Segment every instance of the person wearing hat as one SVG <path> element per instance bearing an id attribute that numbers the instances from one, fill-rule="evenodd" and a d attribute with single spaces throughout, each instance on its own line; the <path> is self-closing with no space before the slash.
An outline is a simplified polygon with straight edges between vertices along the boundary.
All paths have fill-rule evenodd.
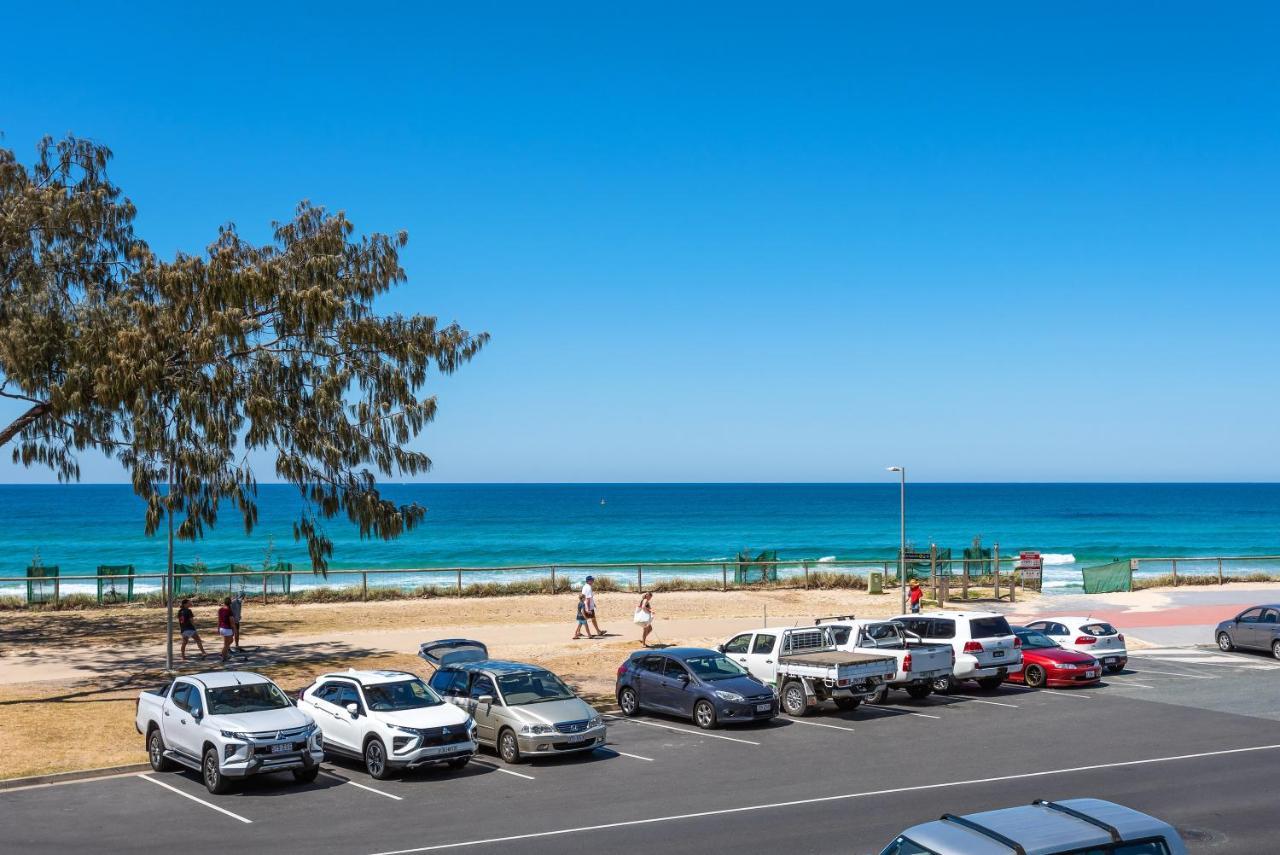
<path id="1" fill-rule="evenodd" d="M 909 585 L 909 594 L 910 612 L 914 614 L 920 614 L 923 591 L 917 579 L 911 579 Z"/>
<path id="2" fill-rule="evenodd" d="M 594 576 L 588 575 L 581 590 L 581 595 L 584 601 L 585 607 L 585 614 L 598 635 L 603 636 L 606 632 L 599 626 L 596 614 L 596 603 L 594 597 L 592 584 L 595 580 Z"/>

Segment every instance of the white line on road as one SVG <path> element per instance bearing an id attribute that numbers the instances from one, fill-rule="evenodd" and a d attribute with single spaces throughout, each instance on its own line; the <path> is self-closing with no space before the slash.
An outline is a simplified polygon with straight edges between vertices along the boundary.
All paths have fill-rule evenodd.
<path id="1" fill-rule="evenodd" d="M 836 729 L 844 731 L 853 732 L 855 728 L 828 724 L 801 719 L 791 718 L 788 723 L 799 724 Z"/>
<path id="2" fill-rule="evenodd" d="M 536 780 L 533 776 L 513 771 L 491 764 L 473 760 L 472 762 L 483 767 L 491 769 L 498 772 L 525 779 L 530 780 Z"/>
<path id="3" fill-rule="evenodd" d="M 656 727 L 697 736 L 713 738 L 757 746 L 761 743 L 743 739 L 672 726 L 633 718 L 622 719 L 623 720 L 631 723 Z"/>
<path id="4" fill-rule="evenodd" d="M 187 793 L 177 788 L 144 774 L 136 776 L 142 779 L 165 788 L 183 797 L 201 804 L 227 816 L 247 824 L 252 824 L 252 820 L 248 819 L 209 802 Z"/>
<path id="5" fill-rule="evenodd" d="M 865 711 L 897 715 L 907 715 L 932 719 L 940 719 L 940 716 L 925 714 L 902 710 L 881 708 L 863 705 L 861 708 Z"/>
<path id="6" fill-rule="evenodd" d="M 1078 694 L 1077 690 L 1058 690 L 1051 689 L 1047 690 L 1042 690 L 1041 694 L 1048 696 L 1059 697 L 1075 697 L 1083 699 L 1093 699 L 1093 696 Z"/>
<path id="7" fill-rule="evenodd" d="M 1155 689 L 1155 687 L 1148 685 L 1130 682 L 1126 680 L 1127 681 L 1107 683 L 1111 686 L 1119 688 L 1133 687 L 1145 689 Z"/>
<path id="8" fill-rule="evenodd" d="M 791 807 L 953 787 L 977 785 L 1032 778 L 1194 759 L 1280 749 L 1280 744 L 1266 745 L 1108 763 L 1048 770 L 1042 770 L 978 779 L 970 779 L 817 797 L 783 802 L 761 804 L 633 820 L 484 839 L 479 839 L 384 852 L 377 855 L 408 855 L 415 853 L 493 844 L 652 824 Z"/>
<path id="9" fill-rule="evenodd" d="M 951 695 L 951 697 L 959 698 L 970 701 L 985 704 L 1013 708 L 1018 708 L 1018 705 L 1001 702 L 992 701 L 976 698 L 970 696 L 956 695 Z"/>
<path id="10" fill-rule="evenodd" d="M 337 778 L 347 784 L 395 800 L 404 800 L 399 796 L 379 790 L 369 786 L 347 779 Z"/>
<path id="11" fill-rule="evenodd" d="M 616 750 L 616 749 L 609 748 L 609 750 L 616 754 L 634 759 L 650 762 L 654 762 L 652 758 L 645 757 Z"/>
<path id="12" fill-rule="evenodd" d="M 1218 676 L 1206 675 L 1195 675 L 1172 672 L 1152 670 L 1144 667 L 1137 669 L 1130 669 L 1140 674 L 1152 674 L 1194 679 L 1218 679 Z"/>

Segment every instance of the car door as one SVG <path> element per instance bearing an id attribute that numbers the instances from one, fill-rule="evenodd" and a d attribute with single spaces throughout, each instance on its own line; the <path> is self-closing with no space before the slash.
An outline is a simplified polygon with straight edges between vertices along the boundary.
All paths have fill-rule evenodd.
<path id="1" fill-rule="evenodd" d="M 1260 606 L 1245 611 L 1238 616 L 1235 629 L 1232 634 L 1233 640 L 1237 646 L 1247 648 L 1255 648 L 1260 646 L 1260 623 L 1263 610 Z"/>
<path id="2" fill-rule="evenodd" d="M 330 694 L 333 711 L 332 722 L 325 731 L 326 741 L 332 739 L 339 747 L 358 754 L 363 754 L 363 739 L 366 722 L 362 720 L 367 714 L 367 709 L 355 684 L 348 681 L 335 681 L 335 687 Z M 351 704 L 355 704 L 357 711 L 354 716 L 347 708 Z"/>
<path id="3" fill-rule="evenodd" d="M 327 681 L 311 695 L 311 705 L 326 742 L 336 748 L 354 752 L 362 751 L 361 740 L 354 733 L 350 714 L 345 708 L 346 702 L 358 702 L 358 698 L 351 701 L 354 686 L 347 681 Z"/>
<path id="4" fill-rule="evenodd" d="M 693 706 L 697 698 L 696 685 L 693 681 L 691 675 L 683 665 L 674 659 L 666 658 L 663 675 L 664 690 L 671 712 L 691 718 Z"/>
<path id="5" fill-rule="evenodd" d="M 162 732 L 167 746 L 190 757 L 199 758 L 201 753 L 202 741 L 199 730 L 199 723 L 192 713 L 194 709 L 205 710 L 198 687 L 191 683 L 182 682 L 175 684 L 170 701 L 170 705 L 165 708 L 164 728 Z"/>
<path id="6" fill-rule="evenodd" d="M 666 657 L 658 655 L 647 655 L 638 660 L 636 666 L 636 690 L 642 707 L 663 712 L 669 711 L 671 699 L 663 679 L 663 675 Z"/>
<path id="7" fill-rule="evenodd" d="M 467 708 L 477 725 L 477 737 L 485 742 L 494 743 L 500 723 L 501 711 L 501 701 L 493 678 L 485 673 L 475 673 L 472 678 L 467 701 Z M 487 696 L 491 700 L 482 704 L 480 699 Z"/>
<path id="8" fill-rule="evenodd" d="M 722 651 L 725 655 L 744 667 L 748 665 L 748 658 L 751 648 L 752 632 L 739 634 L 722 646 Z"/>
<path id="9" fill-rule="evenodd" d="M 760 632 L 754 634 L 751 645 L 750 652 L 747 656 L 746 666 L 752 675 L 766 683 L 775 683 L 777 676 L 777 657 L 774 652 L 778 642 L 778 634 Z"/>
<path id="10" fill-rule="evenodd" d="M 1263 611 L 1259 624 L 1256 629 L 1256 641 L 1259 648 L 1269 650 L 1278 637 L 1277 633 L 1280 628 L 1280 614 L 1274 608 L 1268 608 Z"/>

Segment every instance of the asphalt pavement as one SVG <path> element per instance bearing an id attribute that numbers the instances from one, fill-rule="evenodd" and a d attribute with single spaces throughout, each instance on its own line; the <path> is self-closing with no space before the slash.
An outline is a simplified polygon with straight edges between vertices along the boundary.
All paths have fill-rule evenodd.
<path id="1" fill-rule="evenodd" d="M 913 701 L 896 692 L 890 705 L 703 733 L 687 722 L 655 716 L 611 720 L 609 749 L 508 767 L 488 753 L 461 772 L 425 770 L 387 781 L 372 781 L 356 764 L 330 763 L 316 784 L 297 787 L 287 775 L 250 780 L 228 796 L 210 796 L 193 773 L 142 774 L 0 792 L 0 822 L 9 851 L 216 853 L 261 851 L 326 853 L 495 852 L 760 852 L 875 853 L 901 829 L 946 813 L 963 813 L 1029 802 L 1035 798 L 1102 797 L 1160 816 L 1184 831 L 1192 852 L 1272 851 L 1276 826 L 1274 770 L 1280 760 L 1280 663 L 1262 655 L 1224 654 L 1208 649 L 1160 649 L 1136 653 L 1128 670 L 1091 689 L 1035 691 L 1011 685 L 986 693 L 969 684 L 960 695 Z"/>

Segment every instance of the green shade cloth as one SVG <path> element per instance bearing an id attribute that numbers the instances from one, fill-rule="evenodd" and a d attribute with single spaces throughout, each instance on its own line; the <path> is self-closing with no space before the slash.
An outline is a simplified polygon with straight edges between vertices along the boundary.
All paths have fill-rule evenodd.
<path id="1" fill-rule="evenodd" d="M 776 551 L 763 551 L 752 560 L 748 552 L 743 551 L 738 554 L 734 578 L 736 584 L 748 584 L 777 580 L 777 567 L 775 563 L 760 563 L 762 562 L 777 562 Z"/>
<path id="2" fill-rule="evenodd" d="M 133 598 L 134 578 L 134 565 L 98 565 L 97 570 L 97 599 L 99 604 L 122 602 L 132 602 Z"/>
<path id="3" fill-rule="evenodd" d="M 27 602 L 30 604 L 47 603 L 55 600 L 56 582 L 54 581 L 59 575 L 59 569 L 57 565 L 35 565 L 27 567 Z"/>
<path id="4" fill-rule="evenodd" d="M 1082 568 L 1084 592 L 1088 594 L 1126 592 L 1132 590 L 1132 575 L 1129 560 L 1116 560 L 1103 565 Z"/>

